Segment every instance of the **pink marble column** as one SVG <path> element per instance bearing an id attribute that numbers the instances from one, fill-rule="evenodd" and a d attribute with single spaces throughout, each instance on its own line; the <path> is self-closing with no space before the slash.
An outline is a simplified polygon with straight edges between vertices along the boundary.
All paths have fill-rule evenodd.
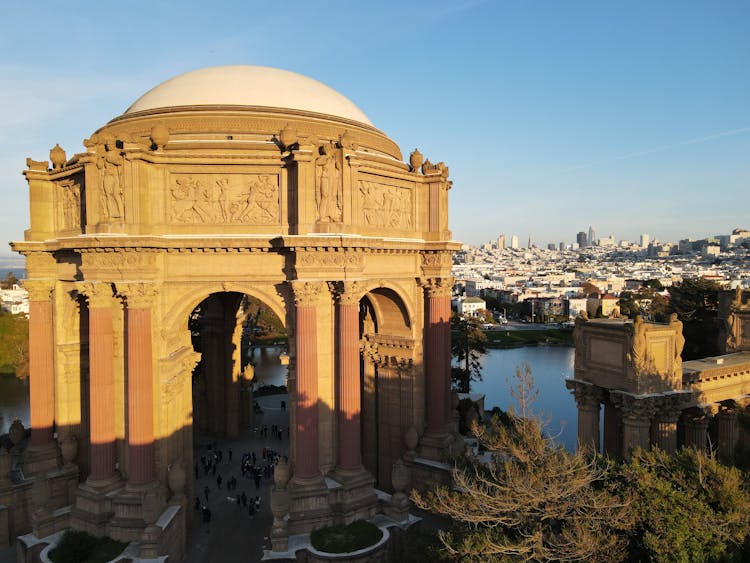
<path id="1" fill-rule="evenodd" d="M 157 290 L 153 284 L 145 283 L 116 284 L 118 292 L 126 299 L 127 338 L 128 454 L 128 485 L 143 485 L 155 480 L 154 431 L 153 366 L 151 316 L 151 311 Z"/>
<path id="2" fill-rule="evenodd" d="M 294 476 L 306 480 L 319 476 L 318 427 L 318 406 L 317 329 L 316 307 L 322 287 L 320 283 L 295 281 L 291 283 L 294 294 L 295 305 L 296 385 L 296 443 Z"/>
<path id="3" fill-rule="evenodd" d="M 54 377 L 53 348 L 54 344 L 51 294 L 53 287 L 53 282 L 45 280 L 28 280 L 23 283 L 24 287 L 29 293 L 29 369 L 31 436 L 30 446 L 34 447 L 52 444 L 54 416 L 54 394 L 55 384 Z"/>
<path id="4" fill-rule="evenodd" d="M 445 434 L 450 419 L 451 399 L 450 392 L 451 358 L 450 347 L 451 343 L 450 326 L 452 278 L 431 278 L 424 284 L 426 321 L 425 332 L 425 369 L 427 400 L 427 432 L 431 434 Z"/>
<path id="5" fill-rule="evenodd" d="M 80 291 L 87 297 L 89 305 L 89 414 L 90 436 L 90 470 L 89 481 L 106 481 L 112 479 L 115 475 L 116 450 L 115 443 L 115 397 L 113 359 L 114 354 L 113 317 L 113 296 L 111 284 L 104 282 L 86 282 L 79 285 Z"/>
<path id="6" fill-rule="evenodd" d="M 577 404 L 578 416 L 578 444 L 580 448 L 589 448 L 598 453 L 600 450 L 600 406 L 602 394 L 600 387 L 592 385 L 587 385 L 580 383 L 576 383 L 574 390 L 575 399 Z"/>
<path id="7" fill-rule="evenodd" d="M 354 282 L 342 282 L 339 287 L 337 308 L 338 316 L 338 370 L 339 412 L 338 426 L 339 446 L 339 467 L 348 470 L 355 470 L 361 468 L 360 419 L 361 400 L 360 381 L 359 332 L 359 302 L 362 290 L 361 284 Z"/>

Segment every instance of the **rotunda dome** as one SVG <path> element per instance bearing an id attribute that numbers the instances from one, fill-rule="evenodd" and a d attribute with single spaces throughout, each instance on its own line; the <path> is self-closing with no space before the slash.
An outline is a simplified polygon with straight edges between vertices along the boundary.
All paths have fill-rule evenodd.
<path id="1" fill-rule="evenodd" d="M 372 126 L 370 120 L 352 101 L 326 85 L 308 77 L 286 70 L 260 66 L 235 65 L 202 68 L 176 76 L 158 85 L 144 94 L 125 111 L 125 115 L 156 109 L 189 106 L 245 106 L 279 108 L 316 113 L 339 117 Z"/>

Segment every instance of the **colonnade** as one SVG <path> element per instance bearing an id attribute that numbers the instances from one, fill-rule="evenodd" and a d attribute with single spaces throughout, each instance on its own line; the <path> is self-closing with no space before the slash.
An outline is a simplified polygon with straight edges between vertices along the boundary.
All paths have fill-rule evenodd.
<path id="1" fill-rule="evenodd" d="M 158 289 L 156 284 L 144 282 L 123 283 L 95 282 L 78 282 L 73 297 L 79 296 L 88 302 L 88 412 L 81 415 L 88 420 L 88 475 L 78 492 L 72 517 L 80 521 L 80 527 L 98 535 L 104 532 L 102 514 L 118 516 L 117 495 L 110 494 L 119 488 L 126 495 L 142 496 L 146 490 L 158 488 L 155 460 L 153 351 L 152 346 L 152 309 Z M 53 300 L 57 290 L 52 282 L 40 280 L 28 280 L 25 285 L 29 292 L 30 304 L 29 327 L 31 438 L 24 465 L 26 474 L 42 473 L 58 466 L 58 450 L 54 440 L 55 412 L 55 397 Z M 116 425 L 117 415 L 115 360 L 119 357 L 115 349 L 115 332 L 124 334 L 126 343 L 125 370 L 127 377 L 125 425 L 126 429 L 126 449 L 123 458 L 118 458 Z M 130 500 L 119 515 L 125 521 L 134 517 L 144 522 L 152 520 Z M 131 539 L 133 533 L 128 524 L 122 527 L 121 539 Z M 115 326 L 117 318 L 123 320 L 123 326 Z M 124 314 L 116 312 L 118 307 L 124 307 Z M 158 505 L 151 508 L 158 513 Z M 68 299 L 68 294 L 58 297 Z"/>
<path id="2" fill-rule="evenodd" d="M 320 478 L 320 467 L 318 453 L 318 379 L 316 307 L 320 294 L 327 288 L 324 282 L 292 281 L 291 285 L 295 303 L 295 363 L 296 373 L 295 444 L 295 478 L 304 480 Z M 338 450 L 337 468 L 346 471 L 357 471 L 362 469 L 361 426 L 360 336 L 359 302 L 364 295 L 364 284 L 356 281 L 329 282 L 334 292 L 336 307 L 337 370 L 338 420 L 337 424 Z M 425 294 L 425 337 L 426 436 L 443 436 L 447 433 L 450 416 L 450 296 L 452 278 L 430 278 L 422 284 Z"/>
<path id="3" fill-rule="evenodd" d="M 740 408 L 733 400 L 709 405 L 695 406 L 691 392 L 670 392 L 639 396 L 621 391 L 607 389 L 584 381 L 568 380 L 567 385 L 574 393 L 578 411 L 578 437 L 579 447 L 586 447 L 613 457 L 628 458 L 633 449 L 657 447 L 669 453 L 673 452 L 681 445 L 703 450 L 716 449 L 721 459 L 728 462 L 732 460 L 740 435 L 737 417 Z M 603 430 L 599 425 L 603 420 Z"/>

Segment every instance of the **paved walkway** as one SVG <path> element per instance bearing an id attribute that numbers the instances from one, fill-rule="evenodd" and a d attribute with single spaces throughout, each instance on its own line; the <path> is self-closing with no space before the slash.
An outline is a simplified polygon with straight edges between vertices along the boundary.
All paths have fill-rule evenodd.
<path id="1" fill-rule="evenodd" d="M 188 530 L 186 563 L 241 562 L 261 561 L 263 549 L 270 549 L 270 532 L 273 518 L 270 509 L 270 491 L 274 479 L 263 479 L 258 492 L 252 478 L 241 476 L 240 465 L 243 453 L 256 452 L 257 464 L 264 465 L 261 455 L 263 447 L 271 448 L 282 455 L 288 455 L 289 442 L 286 431 L 289 425 L 289 412 L 280 408 L 281 400 L 288 404 L 288 395 L 271 395 L 256 399 L 263 410 L 263 414 L 256 414 L 253 428 L 243 430 L 238 438 L 231 440 L 217 440 L 216 448 L 223 451 L 223 461 L 217 465 L 217 475 L 222 475 L 221 489 L 217 488 L 216 477 L 211 474 L 204 476 L 203 468 L 199 466 L 199 476 L 194 485 L 194 493 L 205 505 L 204 487 L 208 486 L 210 490 L 207 505 L 211 512 L 211 523 L 203 523 L 200 511 L 193 509 L 194 498 L 189 505 L 193 513 L 193 526 Z M 260 511 L 251 517 L 246 507 L 238 507 L 235 496 L 244 492 L 253 500 L 257 494 L 261 497 Z M 195 434 L 194 456 L 196 461 L 209 450 L 205 446 L 216 439 L 208 437 Z M 283 441 L 271 434 L 272 425 L 279 425 L 283 430 Z M 236 490 L 228 491 L 225 484 L 233 475 L 238 481 Z M 268 427 L 268 437 L 261 436 L 260 430 L 264 425 Z M 233 452 L 232 462 L 228 458 L 229 447 Z"/>

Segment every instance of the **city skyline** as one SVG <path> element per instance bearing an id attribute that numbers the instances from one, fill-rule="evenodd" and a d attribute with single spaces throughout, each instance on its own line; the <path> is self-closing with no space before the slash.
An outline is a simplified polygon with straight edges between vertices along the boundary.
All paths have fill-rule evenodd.
<path id="1" fill-rule="evenodd" d="M 362 5 L 339 2 L 296 7 L 293 19 L 271 7 L 232 2 L 170 4 L 139 1 L 98 10 L 79 0 L 62 5 L 50 1 L 8 5 L 2 27 L 3 54 L 0 58 L 0 187 L 3 199 L 0 223 L 2 242 L 21 239 L 28 224 L 28 192 L 22 174 L 26 156 L 43 161 L 57 141 L 70 155 L 83 150 L 80 141 L 123 111 L 151 87 L 183 72 L 211 65 L 246 64 L 280 67 L 309 76 L 334 88 L 357 104 L 375 125 L 398 143 L 406 158 L 415 147 L 434 162 L 446 161 L 452 177 L 450 224 L 455 239 L 476 246 L 505 232 L 525 242 L 530 233 L 537 245 L 575 241 L 576 233 L 593 224 L 600 235 L 636 241 L 642 232 L 662 241 L 708 237 L 750 227 L 750 111 L 746 99 L 750 78 L 746 70 L 750 40 L 744 29 L 750 6 L 740 0 L 713 5 L 698 2 L 630 3 L 626 6 L 601 5 L 595 1 L 545 4 L 471 1 Z M 434 77 L 433 85 L 423 89 L 424 78 Z M 0 257 L 12 254 L 2 243 Z"/>

